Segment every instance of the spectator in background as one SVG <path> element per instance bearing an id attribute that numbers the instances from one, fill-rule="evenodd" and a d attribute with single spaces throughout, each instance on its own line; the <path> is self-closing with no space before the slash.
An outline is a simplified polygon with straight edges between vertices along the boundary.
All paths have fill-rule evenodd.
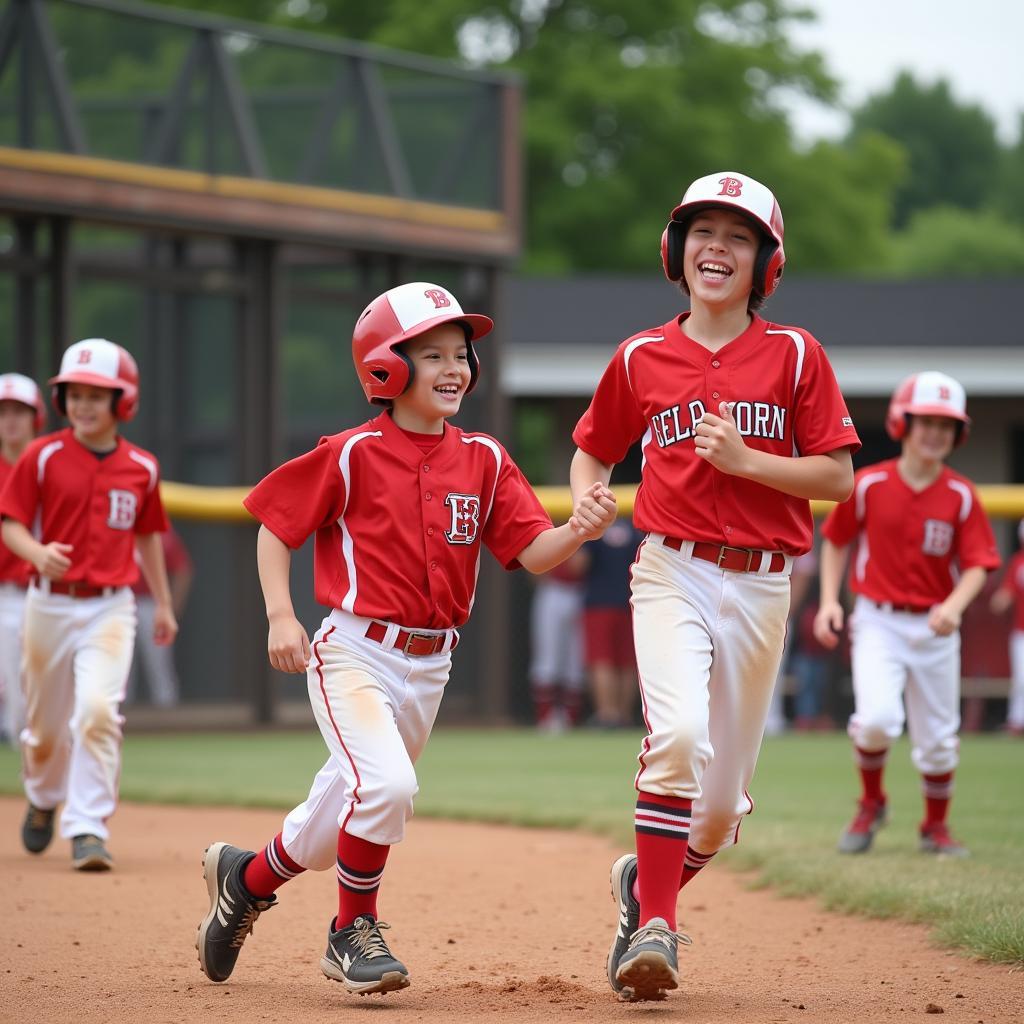
<path id="1" fill-rule="evenodd" d="M 138 620 L 138 636 L 132 668 L 128 679 L 126 701 L 134 701 L 139 674 L 145 677 L 152 704 L 159 707 L 173 707 L 180 701 L 180 688 L 174 660 L 173 645 L 158 646 L 153 640 L 153 621 L 156 605 L 143 576 L 140 572 L 138 581 L 132 588 L 135 595 Z M 163 549 L 175 618 L 180 622 L 193 578 L 193 564 L 184 543 L 172 526 L 160 535 Z"/>
<path id="2" fill-rule="evenodd" d="M 632 725 L 638 689 L 630 600 L 630 569 L 636 558 L 637 549 L 645 535 L 626 520 L 618 520 L 597 540 L 587 543 L 581 550 L 587 559 L 583 611 L 585 660 L 589 673 L 593 713 L 588 724 L 600 728 L 618 728 Z"/>
<path id="3" fill-rule="evenodd" d="M 1011 685 L 1008 703 L 1006 727 L 1009 734 L 1024 738 L 1024 519 L 1018 524 L 1018 536 L 1020 548 L 1010 562 L 1000 585 L 991 598 L 990 606 L 993 613 L 1002 614 L 1013 607 L 1013 630 L 1010 637 Z"/>
<path id="4" fill-rule="evenodd" d="M 578 723 L 582 712 L 585 683 L 582 652 L 581 617 L 583 593 L 582 576 L 585 562 L 579 551 L 566 561 L 537 578 L 531 609 L 531 648 L 530 683 L 535 723 L 540 730 L 557 734 Z"/>

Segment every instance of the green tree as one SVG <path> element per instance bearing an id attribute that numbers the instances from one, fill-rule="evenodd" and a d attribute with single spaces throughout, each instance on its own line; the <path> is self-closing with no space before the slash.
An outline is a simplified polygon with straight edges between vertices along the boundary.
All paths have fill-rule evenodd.
<path id="1" fill-rule="evenodd" d="M 979 209 L 992 198 L 996 179 L 993 170 L 998 166 L 1000 151 L 993 120 L 978 105 L 957 103 L 944 79 L 931 86 L 918 83 L 910 73 L 902 72 L 888 91 L 872 97 L 854 113 L 850 137 L 855 140 L 866 133 L 881 133 L 899 142 L 907 151 L 907 172 L 895 195 L 894 224 L 902 228 L 916 211 L 944 204 L 967 209 Z"/>
<path id="2" fill-rule="evenodd" d="M 1014 146 L 1003 149 L 998 186 L 992 198 L 992 206 L 1020 225 L 1024 226 L 1024 115 L 1020 120 L 1018 140 Z"/>
<path id="3" fill-rule="evenodd" d="M 993 211 L 978 212 L 948 207 L 937 207 L 914 214 L 907 229 L 893 241 L 890 271 L 900 276 L 917 277 L 948 275 L 958 277 L 983 276 L 983 277 L 1024 275 L 1024 227 L 1007 221 L 1005 217 Z"/>

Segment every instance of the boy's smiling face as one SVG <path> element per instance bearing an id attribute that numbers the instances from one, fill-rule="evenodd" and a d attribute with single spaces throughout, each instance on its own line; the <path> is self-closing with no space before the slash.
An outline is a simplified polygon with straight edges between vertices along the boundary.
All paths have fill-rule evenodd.
<path id="1" fill-rule="evenodd" d="M 691 220 L 686 233 L 683 264 L 686 283 L 693 300 L 718 307 L 747 304 L 753 285 L 753 268 L 761 241 L 760 233 L 745 216 L 724 208 L 713 207 L 699 212 Z"/>
<path id="2" fill-rule="evenodd" d="M 466 332 L 458 322 L 440 325 L 402 344 L 401 349 L 412 363 L 413 382 L 409 389 L 393 401 L 392 417 L 400 427 L 417 433 L 442 433 L 444 420 L 457 413 L 471 380 Z"/>
<path id="3" fill-rule="evenodd" d="M 954 446 L 957 434 L 958 421 L 950 417 L 933 415 L 911 415 L 907 433 L 903 443 L 904 450 L 920 460 L 927 462 L 943 462 L 950 454 Z"/>

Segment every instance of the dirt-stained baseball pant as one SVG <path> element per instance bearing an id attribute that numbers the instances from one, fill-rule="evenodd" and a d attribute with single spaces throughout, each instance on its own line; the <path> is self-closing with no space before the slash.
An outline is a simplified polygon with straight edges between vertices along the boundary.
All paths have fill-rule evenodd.
<path id="1" fill-rule="evenodd" d="M 530 677 L 535 684 L 546 685 L 561 683 L 575 690 L 582 690 L 584 685 L 583 649 L 581 618 L 583 603 L 581 586 L 554 580 L 548 580 L 537 585 L 531 608 L 531 628 L 532 650 Z"/>
<path id="2" fill-rule="evenodd" d="M 921 774 L 943 774 L 954 770 L 959 762 L 960 633 L 939 637 L 928 627 L 928 615 L 888 610 L 861 596 L 857 598 L 850 621 L 855 709 L 847 729 L 852 740 L 862 750 L 874 751 L 886 749 L 901 735 L 906 720 L 912 747 L 912 763 Z"/>
<path id="3" fill-rule="evenodd" d="M 63 803 L 59 832 L 66 838 L 86 834 L 108 839 L 107 821 L 116 808 L 121 762 L 122 718 L 119 712 L 131 660 L 136 630 L 135 602 L 130 587 L 111 588 L 109 595 L 85 598 L 49 594 L 45 582 L 29 587 L 24 624 L 24 689 L 26 701 L 26 726 L 21 735 L 25 793 L 32 804 L 48 809 Z"/>
<path id="4" fill-rule="evenodd" d="M 1015 631 L 1011 634 L 1010 649 L 1012 680 L 1008 706 L 1007 723 L 1011 728 L 1020 729 L 1024 728 L 1024 631 Z"/>
<path id="5" fill-rule="evenodd" d="M 22 632 L 26 595 L 25 588 L 13 583 L 0 583 L 0 728 L 11 744 L 17 745 L 19 736 L 24 724 L 24 699 L 21 679 L 22 669 Z"/>
<path id="6" fill-rule="evenodd" d="M 690 847 L 708 855 L 735 843 L 740 821 L 754 807 L 747 791 L 758 756 L 783 647 L 790 600 L 789 571 L 772 574 L 730 572 L 691 556 L 692 542 L 685 542 L 680 552 L 663 546 L 661 535 L 651 534 L 641 547 L 631 573 L 634 632 L 645 719 L 649 732 L 641 751 L 637 787 L 641 791 L 693 800 Z"/>
<path id="7" fill-rule="evenodd" d="M 383 646 L 365 637 L 370 620 L 335 610 L 325 620 L 313 641 L 307 683 L 312 709 L 331 756 L 316 775 L 307 799 L 287 816 L 281 833 L 287 854 L 306 869 L 323 870 L 336 868 L 339 826 L 354 836 L 383 846 L 401 842 L 418 787 L 414 766 L 428 740 L 450 672 L 452 643 L 458 641 L 455 630 L 448 631 L 444 652 L 414 658 L 387 644 L 393 644 L 399 627 L 389 627 Z"/>

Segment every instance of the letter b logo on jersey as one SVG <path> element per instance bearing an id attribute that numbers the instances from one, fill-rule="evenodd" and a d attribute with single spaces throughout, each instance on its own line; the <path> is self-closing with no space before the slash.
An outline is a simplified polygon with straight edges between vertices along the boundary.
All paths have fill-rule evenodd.
<path id="1" fill-rule="evenodd" d="M 450 528 L 446 533 L 446 537 L 449 543 L 470 545 L 475 541 L 479 527 L 480 501 L 478 496 L 449 493 L 446 498 L 446 503 L 451 511 L 451 523 Z"/>
<path id="2" fill-rule="evenodd" d="M 727 177 L 718 180 L 720 185 L 721 183 L 722 188 L 718 195 L 731 197 L 735 198 L 740 196 L 742 192 L 743 182 L 739 179 L 731 177 Z"/>
<path id="3" fill-rule="evenodd" d="M 423 294 L 432 301 L 436 309 L 450 307 L 451 303 L 450 299 L 447 293 L 439 289 L 428 289 Z"/>
<path id="4" fill-rule="evenodd" d="M 944 556 L 950 551 L 954 535 L 953 526 L 945 521 L 933 519 L 927 519 L 924 523 L 924 537 L 922 547 L 923 553 L 934 556 Z"/>
<path id="5" fill-rule="evenodd" d="M 111 489 L 108 496 L 110 504 L 107 525 L 113 529 L 124 530 L 131 530 L 135 524 L 137 509 L 137 496 L 133 492 L 119 489 Z"/>

